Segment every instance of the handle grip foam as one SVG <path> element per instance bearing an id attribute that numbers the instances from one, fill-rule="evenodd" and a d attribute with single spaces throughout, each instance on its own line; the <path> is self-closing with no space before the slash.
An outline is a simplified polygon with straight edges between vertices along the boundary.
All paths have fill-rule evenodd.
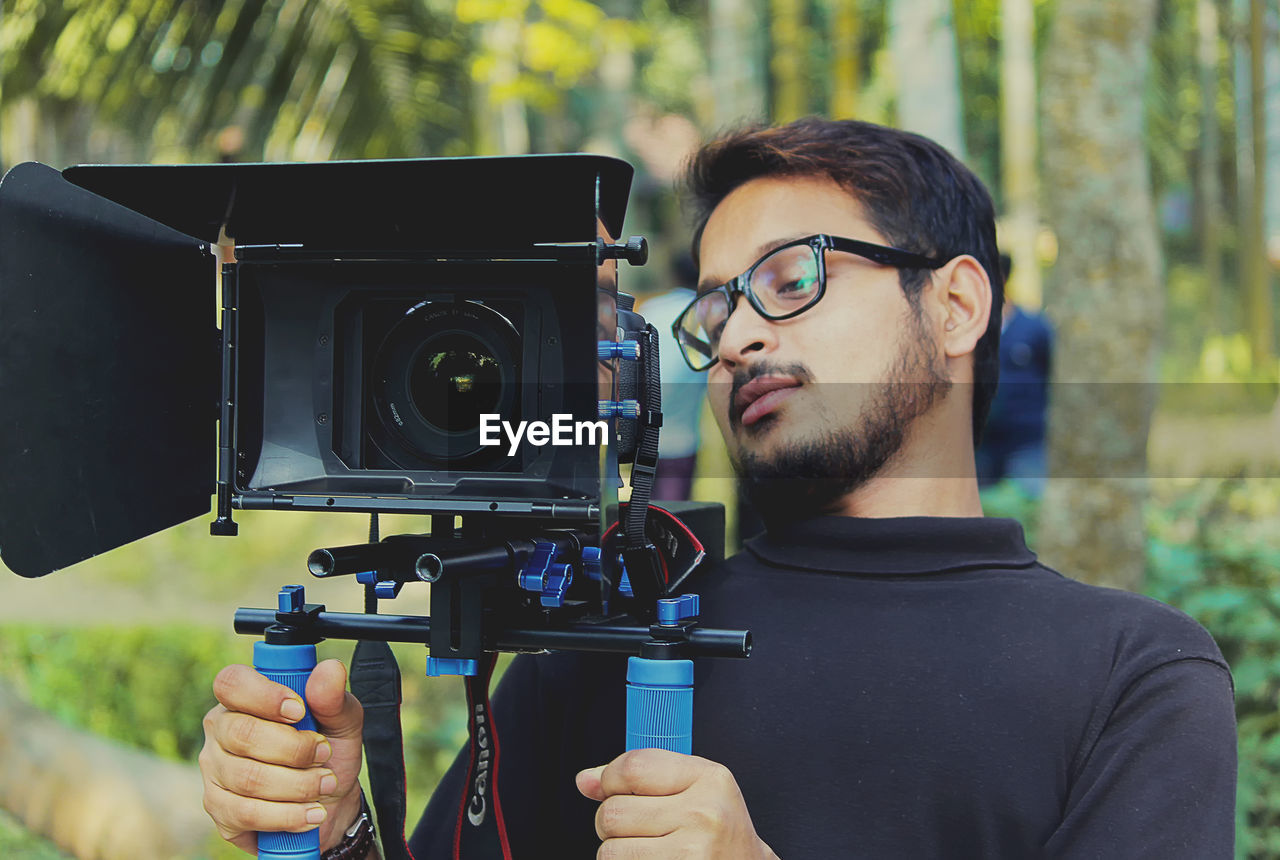
<path id="1" fill-rule="evenodd" d="M 259 641 L 254 645 L 254 668 L 264 676 L 291 689 L 302 697 L 305 706 L 305 686 L 317 661 L 315 644 L 281 645 Z M 259 832 L 258 837 L 258 860 L 321 860 L 318 828 L 300 833 L 278 832 Z M 295 724 L 297 729 L 315 731 L 316 725 L 308 707 L 304 717 Z"/>
<path id="2" fill-rule="evenodd" d="M 628 661 L 626 749 L 659 748 L 685 754 L 692 753 L 693 665 L 692 660 L 658 660 L 631 656 Z"/>

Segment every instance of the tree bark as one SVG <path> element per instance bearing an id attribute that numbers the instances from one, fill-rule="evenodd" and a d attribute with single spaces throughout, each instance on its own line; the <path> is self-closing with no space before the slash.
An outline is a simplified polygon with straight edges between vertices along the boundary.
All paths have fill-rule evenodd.
<path id="1" fill-rule="evenodd" d="M 1008 292 L 1009 297 L 1025 307 L 1040 308 L 1043 299 L 1040 265 L 1036 248 L 1039 229 L 1036 100 L 1036 76 L 1034 58 L 1034 9 L 1031 0 L 1003 0 L 1001 7 L 1001 155 L 1005 210 L 1003 229 L 1005 244 L 1013 260 L 1012 288 Z"/>
<path id="2" fill-rule="evenodd" d="M 765 31 L 763 17 L 757 3 L 752 0 L 708 0 L 709 28 L 709 66 L 714 108 L 713 121 L 718 129 L 746 121 L 767 119 L 764 50 L 761 36 Z"/>
<path id="3" fill-rule="evenodd" d="M 889 10 L 889 42 L 897 83 L 898 123 L 901 128 L 927 136 L 948 149 L 957 158 L 964 159 L 963 118 L 957 53 L 951 0 L 891 0 Z"/>
<path id="4" fill-rule="evenodd" d="M 1085 581 L 1131 589 L 1140 588 L 1144 571 L 1146 472 L 1147 441 L 1156 394 L 1158 345 L 1163 313 L 1161 266 L 1144 133 L 1143 105 L 1156 0 L 1133 0 L 1122 4 L 1101 0 L 1077 0 L 1058 5 L 1043 65 L 1042 97 L 1047 215 L 1061 245 L 1046 305 L 1057 331 L 1049 423 L 1049 482 L 1041 512 L 1041 552 L 1047 563 Z"/>
<path id="5" fill-rule="evenodd" d="M 799 118 L 807 113 L 806 87 L 803 77 L 802 36 L 803 7 L 799 0 L 770 0 L 771 15 L 772 48 L 771 67 L 773 75 L 773 121 L 785 123 Z"/>
<path id="6" fill-rule="evenodd" d="M 0 805 L 18 817 L 28 829 L 57 843 L 63 850 L 82 860 L 169 860 L 201 854 L 216 836 L 212 823 L 203 810 L 200 774 L 194 766 L 165 760 L 68 727 L 20 699 L 10 688 L 0 683 Z"/>
<path id="7" fill-rule="evenodd" d="M 1269 365 L 1274 357 L 1274 314 L 1271 293 L 1271 277 L 1266 250 L 1266 216 L 1269 172 L 1268 167 L 1267 103 L 1265 61 L 1271 47 L 1266 25 L 1266 9 L 1263 0 L 1251 0 L 1249 21 L 1250 97 L 1254 189 L 1250 199 L 1249 223 L 1247 246 L 1246 289 L 1247 299 L 1246 316 L 1254 367 L 1260 369 Z"/>
<path id="8" fill-rule="evenodd" d="M 1219 77 L 1219 46 L 1221 37 L 1215 0 L 1197 0 L 1198 62 L 1200 74 L 1202 132 L 1200 138 L 1200 153 L 1197 179 L 1200 204 L 1202 258 L 1210 304 L 1210 326 L 1212 334 L 1219 335 L 1223 332 L 1222 237 L 1223 211 L 1219 177 L 1221 152 L 1217 104 Z"/>
<path id="9" fill-rule="evenodd" d="M 856 117 L 860 84 L 858 67 L 859 11 L 854 0 L 834 0 L 832 7 L 832 35 L 830 72 L 832 91 L 830 110 L 831 117 L 837 119 Z"/>

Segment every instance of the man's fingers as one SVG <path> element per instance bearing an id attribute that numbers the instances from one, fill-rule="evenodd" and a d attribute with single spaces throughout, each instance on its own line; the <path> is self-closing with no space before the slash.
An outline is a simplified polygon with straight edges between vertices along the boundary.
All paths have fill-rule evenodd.
<path id="1" fill-rule="evenodd" d="M 326 817 L 325 808 L 318 803 L 293 803 L 269 801 L 242 796 L 229 791 L 214 783 L 206 781 L 204 804 L 206 810 L 216 823 L 221 834 L 228 839 L 244 832 L 301 832 L 316 828 Z"/>
<path id="2" fill-rule="evenodd" d="M 241 665 L 230 665 L 222 669 L 214 679 L 213 691 L 218 701 L 229 710 L 253 715 L 262 719 L 285 723 L 295 723 L 304 716 L 305 710 L 301 698 L 289 688 L 268 679 L 249 666 Z"/>
<path id="3" fill-rule="evenodd" d="M 209 712 L 205 719 L 205 735 L 228 753 L 270 764 L 304 768 L 326 761 L 331 753 L 331 746 L 325 737 L 315 732 L 298 730 L 289 725 L 272 722 L 247 714 L 230 711 L 220 707 Z"/>
<path id="4" fill-rule="evenodd" d="M 240 796 L 280 802 L 317 802 L 331 799 L 339 787 L 336 777 L 328 768 L 314 767 L 305 770 L 264 763 L 250 758 L 223 755 L 207 757 L 207 777 L 217 786 Z"/>
<path id="5" fill-rule="evenodd" d="M 346 691 L 347 673 L 344 664 L 337 660 L 331 659 L 319 663 L 313 670 L 306 686 L 306 698 L 318 726 L 326 735 L 336 739 L 360 738 L 363 721 L 363 711 L 358 700 Z"/>
<path id="6" fill-rule="evenodd" d="M 677 844 L 674 835 L 654 838 L 646 837 L 612 838 L 602 844 L 597 853 L 597 860 L 667 860 L 674 857 L 705 856 L 682 850 L 682 846 Z"/>
<path id="7" fill-rule="evenodd" d="M 650 797 L 626 795 L 615 795 L 605 799 L 596 810 L 595 821 L 596 832 L 601 841 L 621 837 L 660 837 L 675 831 L 680 823 L 680 809 L 676 808 L 680 800 L 667 797 Z"/>
<path id="8" fill-rule="evenodd" d="M 626 752 L 608 764 L 599 774 L 599 795 L 601 799 L 620 794 L 663 796 L 678 794 L 691 786 L 695 780 L 723 766 L 698 757 L 656 749 L 642 749 Z M 590 788 L 591 778 L 585 772 L 580 775 Z"/>
<path id="9" fill-rule="evenodd" d="M 600 783 L 600 776 L 606 766 L 602 765 L 597 767 L 580 771 L 575 778 L 576 785 L 580 792 L 589 799 L 599 802 L 605 799 Z"/>

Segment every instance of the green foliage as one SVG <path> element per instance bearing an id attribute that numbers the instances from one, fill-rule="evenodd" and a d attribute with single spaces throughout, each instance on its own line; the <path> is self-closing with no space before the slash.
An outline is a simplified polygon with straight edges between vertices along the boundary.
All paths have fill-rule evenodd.
<path id="1" fill-rule="evenodd" d="M 201 719 L 214 702 L 211 687 L 212 678 L 224 664 L 244 661 L 244 644 L 223 633 L 175 628 L 143 629 L 90 628 L 53 631 L 16 625 L 0 632 L 0 669 L 32 703 L 69 724 L 157 753 L 167 758 L 193 760 L 202 743 Z"/>
<path id="2" fill-rule="evenodd" d="M 0 809 L 0 857 L 11 858 L 18 860 L 68 860 L 68 856 L 59 851 L 54 845 L 33 835 L 25 829 L 13 818 Z"/>
<path id="3" fill-rule="evenodd" d="M 1003 481 L 982 490 L 981 496 L 984 515 L 990 517 L 1005 517 L 1017 520 L 1022 524 L 1028 547 L 1034 549 L 1036 545 L 1036 530 L 1038 517 L 1039 501 L 1028 493 L 1013 481 Z"/>
<path id="4" fill-rule="evenodd" d="M 1238 303 L 1228 301 L 1227 297 L 1211 295 L 1207 278 L 1200 267 L 1187 264 L 1173 264 L 1166 278 L 1166 347 L 1162 358 L 1161 377 L 1164 382 L 1159 393 L 1159 410 L 1194 415 L 1256 414 L 1270 412 L 1280 395 L 1280 360 L 1261 365 L 1255 363 L 1248 335 L 1242 332 L 1214 333 L 1212 320 L 1216 317 L 1222 331 L 1231 332 L 1243 324 Z"/>
<path id="5" fill-rule="evenodd" d="M 470 148 L 466 115 L 469 93 L 465 62 L 469 34 L 451 11 L 432 3 L 401 0 L 298 0 L 225 0 L 190 4 L 175 0 L 47 3 L 40 0 L 17 0 L 0 21 L 0 75 L 5 80 L 4 105 L 25 97 L 35 100 L 43 114 L 67 117 L 88 110 L 96 138 L 109 129 L 131 156 L 184 162 L 194 154 L 215 155 L 214 137 L 223 127 L 236 126 L 244 135 L 242 158 L 288 160 L 359 156 L 375 157 L 466 153 Z M 82 160 L 88 152 L 71 150 L 65 155 Z"/>

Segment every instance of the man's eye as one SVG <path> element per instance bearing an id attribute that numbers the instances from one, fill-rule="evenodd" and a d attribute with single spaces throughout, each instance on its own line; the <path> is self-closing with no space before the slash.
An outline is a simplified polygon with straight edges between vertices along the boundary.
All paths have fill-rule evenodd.
<path id="1" fill-rule="evenodd" d="M 785 281 L 777 287 L 776 293 L 779 297 L 789 299 L 797 299 L 809 297 L 816 288 L 818 280 L 814 277 L 805 277 Z"/>

